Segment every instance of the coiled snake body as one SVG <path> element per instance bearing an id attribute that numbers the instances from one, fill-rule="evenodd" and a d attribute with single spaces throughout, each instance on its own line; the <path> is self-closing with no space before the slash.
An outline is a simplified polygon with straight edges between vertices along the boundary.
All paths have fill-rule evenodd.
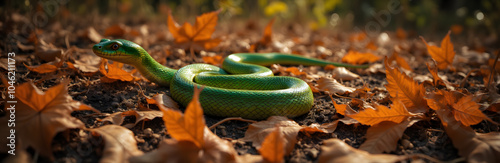
<path id="1" fill-rule="evenodd" d="M 329 65 L 359 68 L 365 68 L 365 65 L 359 66 L 331 62 L 294 55 L 275 53 L 243 53 L 231 54 L 225 59 L 221 68 L 207 64 L 191 64 L 177 70 L 166 67 L 157 62 L 140 46 L 130 41 L 121 39 L 114 40 L 104 39 L 99 43 L 93 46 L 93 52 L 100 57 L 132 65 L 137 68 L 142 75 L 149 80 L 163 86 L 170 86 L 170 92 L 174 100 L 185 106 L 189 103 L 193 96 L 194 86 L 205 85 L 199 99 L 205 113 L 211 115 L 225 117 L 240 117 L 252 119 L 264 119 L 270 116 L 279 115 L 290 117 L 295 117 L 307 113 L 313 105 L 314 98 L 311 90 L 307 83 L 298 78 L 283 76 L 274 76 L 271 70 L 265 67 L 272 64 L 295 64 L 324 66 Z"/>

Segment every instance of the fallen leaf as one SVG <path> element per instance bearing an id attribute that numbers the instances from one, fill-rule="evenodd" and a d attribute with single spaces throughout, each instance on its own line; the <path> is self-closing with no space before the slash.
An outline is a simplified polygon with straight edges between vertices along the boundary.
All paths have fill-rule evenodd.
<path id="1" fill-rule="evenodd" d="M 263 45 L 267 45 L 272 42 L 272 27 L 275 21 L 275 18 L 274 18 L 270 20 L 266 26 L 264 30 L 263 36 L 259 42 L 259 43 Z"/>
<path id="2" fill-rule="evenodd" d="M 332 97 L 331 96 L 332 100 L 332 101 L 334 105 L 335 110 L 336 108 L 336 112 L 340 114 L 345 116 L 348 115 L 352 114 L 356 114 L 357 112 L 352 109 L 349 105 L 343 104 L 338 104 L 334 101 Z"/>
<path id="3" fill-rule="evenodd" d="M 285 138 L 280 130 L 280 126 L 276 126 L 272 132 L 268 134 L 262 143 L 261 148 L 258 150 L 261 155 L 266 162 L 273 163 L 280 163 L 284 161 L 285 149 L 284 151 L 285 145 L 284 140 Z"/>
<path id="4" fill-rule="evenodd" d="M 360 64 L 370 63 L 375 62 L 381 59 L 382 58 L 371 53 L 362 53 L 355 51 L 350 50 L 342 59 L 342 62 L 346 62 L 346 63 L 359 65 Z"/>
<path id="5" fill-rule="evenodd" d="M 153 110 L 149 111 L 144 111 L 128 110 L 130 111 L 120 112 L 116 112 L 104 118 L 99 120 L 99 121 L 110 122 L 117 125 L 122 125 L 126 117 L 133 116 L 135 116 L 135 123 L 134 123 L 130 125 L 125 125 L 125 127 L 130 128 L 134 127 L 136 124 L 144 120 L 152 120 L 155 118 L 164 116 L 162 115 L 164 114 L 160 111 Z"/>
<path id="6" fill-rule="evenodd" d="M 87 129 L 95 136 L 101 136 L 105 143 L 103 153 L 100 162 L 128 162 L 129 157 L 141 155 L 144 153 L 138 149 L 136 140 L 133 132 L 130 130 L 121 126 L 115 125 L 106 125 L 101 127 L 93 129 Z"/>
<path id="7" fill-rule="evenodd" d="M 199 100 L 199 95 L 203 88 L 199 89 L 195 86 L 194 89 L 194 93 L 193 97 L 191 101 L 186 108 L 184 116 L 183 114 L 177 111 L 171 109 L 167 109 L 160 105 L 159 106 L 163 113 L 163 118 L 167 131 L 171 137 L 179 141 L 189 141 L 194 143 L 197 147 L 201 148 L 204 143 L 203 135 L 204 135 L 205 122 L 202 109 Z"/>
<path id="8" fill-rule="evenodd" d="M 388 82 L 385 86 L 388 92 L 390 93 L 391 97 L 400 99 L 408 110 L 413 113 L 422 113 L 427 111 L 427 107 L 426 102 L 424 98 L 425 93 L 425 89 L 423 85 L 416 82 L 409 77 L 405 74 L 401 73 L 399 69 L 390 67 L 388 64 L 387 58 L 384 63 L 386 70 L 386 78 Z"/>
<path id="9" fill-rule="evenodd" d="M 113 25 L 107 28 L 106 29 L 104 33 L 105 38 L 106 37 L 110 36 L 115 37 L 123 37 L 127 31 L 128 30 L 126 26 L 122 24 L 117 24 Z"/>
<path id="10" fill-rule="evenodd" d="M 77 101 L 74 101 L 68 94 L 68 89 L 67 85 L 70 81 L 66 80 L 60 84 L 50 88 L 44 92 L 39 89 L 30 81 L 17 86 L 15 94 L 18 100 L 18 102 L 15 107 L 16 123 L 15 123 L 17 139 L 21 142 L 19 148 L 24 149 L 31 147 L 43 156 L 53 159 L 52 150 L 51 146 L 53 137 L 58 133 L 65 130 L 73 128 L 81 128 L 85 127 L 83 122 L 76 118 L 71 116 L 71 112 L 82 109 L 87 109 L 89 107 Z M 0 119 L 8 120 L 9 116 L 5 116 Z"/>
<path id="11" fill-rule="evenodd" d="M 437 111 L 442 109 L 445 110 L 449 110 L 453 115 L 455 120 L 461 122 L 465 126 L 475 125 L 484 120 L 488 120 L 490 119 L 479 110 L 479 104 L 474 101 L 474 95 L 464 95 L 458 92 L 454 91 L 446 91 L 440 90 L 428 96 L 427 97 L 427 102 L 430 108 Z M 447 123 L 446 121 L 443 123 Z"/>
<path id="12" fill-rule="evenodd" d="M 442 109 L 435 111 L 443 123 L 446 132 L 448 136 L 451 140 L 453 144 L 458 150 L 459 155 L 466 158 L 467 162 L 500 162 L 500 155 L 497 153 L 500 153 L 500 132 L 491 132 L 486 134 L 476 133 L 473 129 L 468 126 L 464 126 L 453 118 L 454 116 L 450 110 Z"/>
<path id="13" fill-rule="evenodd" d="M 101 39 L 105 38 L 99 34 L 95 29 L 96 28 L 90 27 L 87 30 L 87 36 L 91 41 L 95 43 L 99 43 Z"/>
<path id="14" fill-rule="evenodd" d="M 220 10 L 211 12 L 203 14 L 197 17 L 194 26 L 186 22 L 180 28 L 177 24 L 173 18 L 171 12 L 169 12 L 168 17 L 168 27 L 170 32 L 175 39 L 175 43 L 180 44 L 187 44 L 190 49 L 196 48 L 197 45 L 205 49 L 211 49 L 217 46 L 222 41 L 217 38 L 212 40 L 212 34 L 215 30 Z"/>
<path id="15" fill-rule="evenodd" d="M 323 145 L 321 147 L 321 153 L 318 159 L 318 163 L 336 163 L 353 162 L 351 163 L 360 162 L 398 162 L 406 160 L 405 156 L 392 155 L 388 154 L 371 154 L 365 151 L 356 149 L 343 142 L 344 141 L 334 138 L 323 141 Z"/>
<path id="16" fill-rule="evenodd" d="M 326 78 L 322 77 L 317 81 L 319 90 L 331 93 L 333 93 L 341 95 L 352 92 L 356 89 L 355 88 L 349 87 L 347 87 L 341 84 L 334 79 Z"/>
<path id="17" fill-rule="evenodd" d="M 391 105 L 391 109 L 385 106 L 381 105 L 374 106 L 376 110 L 372 109 L 368 109 L 368 108 L 355 114 L 348 114 L 346 115 L 357 120 L 361 123 L 365 125 L 375 125 L 385 121 L 388 121 L 396 123 L 400 123 L 405 120 L 409 117 L 413 115 L 407 111 L 405 107 L 400 101 L 399 99 L 397 100 L 393 100 L 394 103 Z"/>
<path id="18" fill-rule="evenodd" d="M 42 74 L 54 72 L 60 67 L 56 66 L 56 64 L 60 62 L 58 61 L 52 61 L 54 62 L 45 63 L 40 65 L 34 66 L 29 66 L 25 64 L 24 65 L 31 71 L 33 71 Z"/>
<path id="19" fill-rule="evenodd" d="M 455 89 L 447 80 L 443 80 L 438 74 L 438 68 L 436 66 L 432 66 L 432 67 L 427 63 L 426 62 L 427 67 L 433 78 L 433 85 L 436 87 L 440 85 L 444 86 L 448 89 L 451 90 L 455 90 Z"/>
<path id="20" fill-rule="evenodd" d="M 368 37 L 367 36 L 365 32 L 358 32 L 360 33 L 351 34 L 350 38 L 349 36 L 349 41 L 352 42 L 359 42 L 364 40 Z"/>
<path id="21" fill-rule="evenodd" d="M 223 57 L 219 55 L 214 55 L 216 56 L 205 56 L 202 58 L 205 63 L 217 66 L 221 66 L 224 60 L 224 58 Z"/>
<path id="22" fill-rule="evenodd" d="M 123 63 L 118 62 L 114 62 L 111 64 L 108 63 L 107 59 L 102 59 L 101 62 L 99 69 L 99 71 L 105 76 L 101 77 L 101 82 L 107 83 L 111 83 L 117 80 L 124 81 L 130 81 L 137 80 L 137 78 L 133 77 L 131 73 L 126 71 L 122 69 L 123 65 Z M 106 68 L 105 68 L 107 65 L 107 71 Z"/>
<path id="23" fill-rule="evenodd" d="M 198 147 L 194 142 L 185 140 L 180 141 L 173 139 L 166 139 L 161 142 L 157 150 L 152 151 L 140 156 L 130 158 L 130 162 L 135 162 L 139 163 L 146 162 L 227 162 L 229 163 L 237 161 L 238 155 L 231 143 L 218 137 L 218 136 L 214 134 L 206 127 L 204 128 L 203 137 L 204 141 L 203 148 Z"/>
<path id="24" fill-rule="evenodd" d="M 419 120 L 408 121 L 410 120 L 405 120 L 399 123 L 390 121 L 385 121 L 370 127 L 367 131 L 366 135 L 366 139 L 363 143 L 358 149 L 363 150 L 373 154 L 379 154 L 385 152 L 391 152 L 396 150 L 398 140 L 401 138 L 405 130 Z"/>
<path id="25" fill-rule="evenodd" d="M 338 67 L 334 69 L 332 73 L 332 77 L 335 79 L 342 80 L 353 80 L 359 78 L 360 78 L 360 76 L 348 70 L 344 67 Z"/>
<path id="26" fill-rule="evenodd" d="M 297 140 L 296 138 L 299 132 L 303 127 L 294 121 L 282 116 L 270 116 L 266 121 L 262 121 L 255 123 L 251 124 L 245 133 L 245 136 L 240 140 L 248 142 L 252 142 L 252 144 L 255 148 L 260 149 L 262 144 L 265 139 L 265 137 L 274 131 L 274 127 L 279 127 L 284 136 L 284 143 L 286 147 L 285 154 L 289 154 L 293 149 Z"/>
<path id="27" fill-rule="evenodd" d="M 150 104 L 163 105 L 164 107 L 175 110 L 179 110 L 179 106 L 177 102 L 174 101 L 171 97 L 164 94 L 155 94 L 152 99 L 146 99 L 149 105 Z"/>
<path id="28" fill-rule="evenodd" d="M 428 45 L 428 44 L 423 37 L 420 37 L 427 47 L 428 52 L 431 57 L 437 62 L 437 67 L 440 69 L 445 69 L 449 66 L 451 66 L 455 55 L 454 49 L 453 45 L 450 40 L 450 30 L 445 37 L 443 39 L 441 43 L 441 47 L 439 47 L 432 45 Z"/>
<path id="29" fill-rule="evenodd" d="M 391 63 L 394 61 L 395 61 L 398 66 L 404 69 L 412 71 L 412 69 L 409 65 L 405 59 L 399 56 L 399 53 L 395 52 L 391 55 L 392 56 L 388 58 L 388 62 Z"/>
<path id="30" fill-rule="evenodd" d="M 301 70 L 296 67 L 288 67 L 290 68 L 286 68 L 285 71 L 288 72 L 289 72 L 294 75 L 298 76 L 305 75 L 303 76 L 307 75 L 306 73 L 301 71 Z"/>
<path id="31" fill-rule="evenodd" d="M 74 67 L 75 67 L 79 70 L 85 73 L 93 73 L 98 71 L 101 61 L 101 57 L 100 57 L 93 55 L 80 55 L 78 60 L 75 60 Z"/>

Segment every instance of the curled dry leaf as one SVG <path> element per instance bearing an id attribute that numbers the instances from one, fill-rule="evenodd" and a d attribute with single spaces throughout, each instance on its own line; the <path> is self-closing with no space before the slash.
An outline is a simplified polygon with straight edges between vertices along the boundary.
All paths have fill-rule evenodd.
<path id="1" fill-rule="evenodd" d="M 101 39 L 105 38 L 104 37 L 98 33 L 95 29 L 96 28 L 90 27 L 87 30 L 87 36 L 91 41 L 95 43 L 99 43 Z"/>
<path id="2" fill-rule="evenodd" d="M 412 71 L 412 69 L 409 65 L 405 59 L 399 56 L 399 53 L 395 52 L 391 55 L 392 56 L 388 58 L 388 62 L 392 63 L 393 62 L 395 61 L 398 66 L 402 68 L 407 70 Z"/>
<path id="3" fill-rule="evenodd" d="M 402 123 L 397 123 L 389 121 L 385 121 L 370 127 L 367 131 L 365 143 L 364 141 L 358 149 L 363 150 L 373 154 L 379 154 L 385 152 L 391 152 L 396 149 L 398 140 L 401 138 L 404 132 L 407 128 L 411 126 L 419 120 L 414 120 L 410 121 L 405 119 Z"/>
<path id="4" fill-rule="evenodd" d="M 342 59 L 342 62 L 345 62 L 351 64 L 360 64 L 376 62 L 382 58 L 371 53 L 363 53 L 355 51 L 350 50 Z"/>
<path id="5" fill-rule="evenodd" d="M 455 90 L 455 89 L 447 80 L 443 80 L 438 74 L 438 68 L 435 66 L 431 66 L 427 63 L 426 62 L 427 67 L 433 78 L 433 85 L 436 87 L 440 85 L 442 85 L 446 87 L 447 89 L 451 90 Z M 435 64 L 435 61 L 434 62 Z"/>
<path id="6" fill-rule="evenodd" d="M 333 138 L 334 139 L 329 139 L 323 142 L 323 144 L 321 147 L 321 153 L 318 160 L 319 163 L 333 163 L 356 162 L 396 162 L 404 160 L 405 156 L 392 155 L 386 154 L 371 154 L 365 151 L 359 150 L 352 147 L 345 143 L 341 140 Z"/>
<path id="7" fill-rule="evenodd" d="M 342 95 L 348 93 L 355 91 L 356 89 L 351 87 L 347 87 L 341 84 L 334 79 L 326 78 L 322 77 L 317 81 L 319 90 L 321 91 L 338 94 Z"/>
<path id="8" fill-rule="evenodd" d="M 16 139 L 21 142 L 21 146 L 15 148 L 27 149 L 25 148 L 31 147 L 42 155 L 53 159 L 51 147 L 52 139 L 58 132 L 73 128 L 81 128 L 85 127 L 83 122 L 78 119 L 71 116 L 71 112 L 78 110 L 88 110 L 90 107 L 72 99 L 68 92 L 67 84 L 70 82 L 66 80 L 60 84 L 50 88 L 44 92 L 39 89 L 30 81 L 16 87 L 15 95 L 19 101 L 15 106 L 16 123 L 15 124 Z M 3 116 L 0 121 L 6 121 L 10 118 L 7 116 Z M 12 110 L 7 107 L 6 111 Z M 1 134 L 9 134 L 7 132 Z"/>
<path id="9" fill-rule="evenodd" d="M 179 110 L 179 106 L 177 102 L 174 101 L 171 97 L 164 94 L 155 94 L 152 99 L 148 98 L 146 99 L 149 105 L 150 104 L 163 105 L 164 107 L 175 110 Z"/>
<path id="10" fill-rule="evenodd" d="M 336 79 L 343 80 L 351 80 L 355 79 L 360 78 L 360 76 L 348 70 L 344 67 L 338 67 L 334 69 L 332 73 L 332 77 Z"/>
<path id="11" fill-rule="evenodd" d="M 87 129 L 95 136 L 101 136 L 105 143 L 103 153 L 100 162 L 128 162 L 129 157 L 136 156 L 143 154 L 143 152 L 138 149 L 136 140 L 132 131 L 128 129 L 121 126 L 115 125 L 106 125 L 101 127 L 93 129 Z"/>
<path id="12" fill-rule="evenodd" d="M 386 78 L 388 82 L 385 86 L 388 92 L 390 93 L 391 97 L 400 99 L 408 110 L 413 113 L 422 113 L 427 111 L 428 107 L 424 98 L 425 93 L 425 89 L 423 85 L 416 82 L 405 74 L 400 71 L 399 69 L 390 67 L 386 58 L 384 62 L 386 69 Z"/>

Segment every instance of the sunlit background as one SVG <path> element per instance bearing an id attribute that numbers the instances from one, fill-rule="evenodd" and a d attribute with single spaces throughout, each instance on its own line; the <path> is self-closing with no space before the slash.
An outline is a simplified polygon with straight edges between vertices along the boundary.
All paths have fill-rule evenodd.
<path id="1" fill-rule="evenodd" d="M 443 33 L 450 30 L 457 35 L 461 34 L 465 36 L 484 37 L 493 37 L 498 38 L 500 25 L 496 22 L 500 21 L 500 2 L 495 0 L 407 0 L 368 1 L 362 0 L 350 0 L 346 1 L 336 0 L 209 0 L 142 0 L 138 1 L 128 0 L 111 0 L 107 1 L 91 0 L 84 1 L 66 0 L 9 0 L 0 2 L 4 17 L 13 12 L 17 12 L 36 18 L 37 12 L 50 10 L 55 12 L 44 12 L 48 17 L 55 17 L 50 21 L 61 21 L 72 16 L 100 18 L 104 16 L 117 18 L 116 21 L 128 21 L 124 23 L 131 23 L 135 21 L 157 21 L 166 19 L 166 14 L 170 8 L 176 17 L 182 20 L 187 20 L 203 13 L 221 9 L 220 22 L 229 22 L 233 20 L 267 20 L 274 17 L 279 19 L 278 24 L 284 25 L 292 23 L 297 23 L 310 29 L 363 30 L 369 34 L 388 30 L 393 31 L 400 28 L 410 31 L 415 31 L 417 36 L 432 33 Z M 3 29 L 8 24 L 3 24 Z"/>

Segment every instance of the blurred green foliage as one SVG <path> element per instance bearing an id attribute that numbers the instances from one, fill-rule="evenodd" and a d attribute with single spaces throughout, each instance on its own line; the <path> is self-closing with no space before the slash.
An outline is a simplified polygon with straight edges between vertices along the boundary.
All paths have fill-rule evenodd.
<path id="1" fill-rule="evenodd" d="M 137 1 L 131 0 L 110 0 L 106 1 L 92 0 L 83 1 L 69 0 L 9 0 L 0 2 L 0 10 L 5 15 L 14 12 L 18 12 L 22 14 L 32 15 L 48 4 L 57 4 L 72 14 L 85 16 L 90 14 L 114 17 L 139 17 L 150 18 L 165 17 L 166 10 L 171 9 L 175 17 L 189 18 L 211 11 L 221 9 L 221 20 L 234 19 L 267 19 L 277 16 L 282 23 L 295 22 L 314 29 L 323 28 L 339 28 L 343 30 L 353 29 L 370 30 L 394 30 L 399 27 L 408 30 L 415 30 L 420 33 L 429 31 L 440 32 L 449 30 L 453 25 L 487 34 L 498 35 L 500 16 L 500 1 L 494 0 L 478 0 L 474 1 L 466 0 L 397 0 L 377 1 L 355 0 L 261 0 L 141 0 Z M 391 9 L 400 9 L 395 12 Z"/>

